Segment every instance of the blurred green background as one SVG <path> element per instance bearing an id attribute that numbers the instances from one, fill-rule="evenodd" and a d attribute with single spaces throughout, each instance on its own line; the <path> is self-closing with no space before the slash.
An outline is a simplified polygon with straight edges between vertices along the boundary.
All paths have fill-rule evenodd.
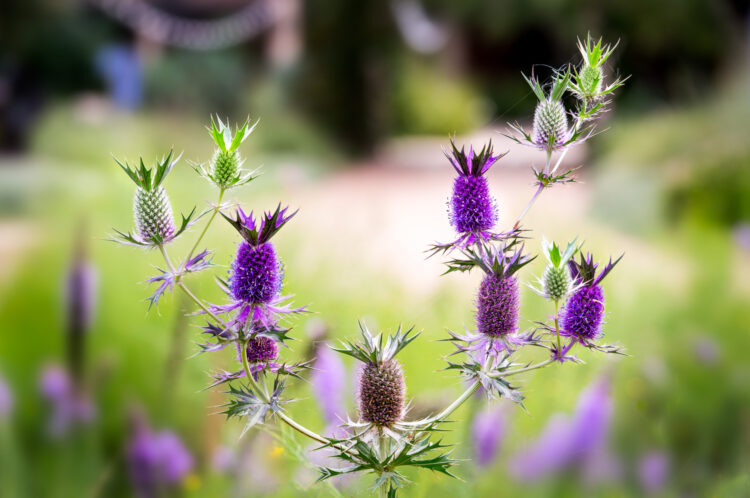
<path id="1" fill-rule="evenodd" d="M 249 168 L 262 165 L 262 177 L 230 194 L 246 208 L 271 209 L 279 200 L 302 210 L 276 240 L 285 265 L 285 292 L 316 313 L 293 320 L 296 342 L 284 359 L 310 358 L 315 340 L 354 337 L 360 317 L 384 331 L 411 323 L 425 332 L 402 356 L 414 413 L 428 413 L 450 402 L 463 386 L 444 367 L 446 329 L 472 328 L 476 276 L 441 275 L 440 261 L 423 259 L 428 245 L 453 235 L 444 211 L 453 173 L 442 153 L 450 135 L 475 146 L 490 139 L 509 154 L 489 175 L 503 225 L 513 222 L 534 190 L 531 168 L 544 163 L 541 154 L 512 145 L 502 137 L 508 120 L 531 121 L 535 99 L 519 75 L 578 61 L 576 39 L 590 33 L 619 44 L 609 74 L 631 75 L 602 124 L 608 130 L 569 154 L 566 166 L 580 166 L 579 183 L 547 191 L 526 220 L 535 252 L 542 235 L 561 241 L 578 235 L 600 260 L 625 251 L 625 258 L 605 282 L 608 314 L 604 341 L 625 346 L 627 358 L 579 353 L 586 364 L 555 366 L 525 376 L 526 411 L 505 402 L 497 423 L 504 433 L 488 466 L 476 465 L 471 426 L 486 402 L 478 397 L 459 410 L 446 441 L 456 443 L 459 482 L 425 472 L 412 474 L 405 496 L 718 496 L 750 496 L 750 328 L 750 35 L 747 3 L 729 0 L 620 0 L 600 3 L 565 0 L 387 0 L 252 0 L 5 1 L 0 19 L 0 378 L 8 393 L 0 396 L 0 496 L 134 496 L 128 460 L 132 413 L 138 411 L 155 430 L 174 430 L 194 459 L 190 470 L 164 496 L 369 496 L 372 478 L 314 486 L 315 471 L 304 463 L 308 442 L 285 433 L 238 438 L 242 426 L 219 415 L 222 392 L 205 390 L 210 370 L 234 367 L 231 351 L 195 356 L 199 321 L 180 317 L 192 308 L 175 293 L 147 312 L 148 279 L 161 263 L 157 253 L 119 246 L 105 240 L 114 228 L 130 229 L 133 186 L 110 157 L 155 159 L 173 147 L 184 154 L 166 183 L 176 212 L 205 207 L 217 195 L 189 166 L 210 160 L 213 148 L 205 127 L 212 112 L 239 122 L 249 115 L 262 121 L 240 150 Z M 70 341 L 65 284 L 78 246 L 97 276 L 93 321 L 84 338 L 83 383 L 94 412 L 62 431 L 50 430 L 57 414 L 40 380 L 48 365 L 66 365 Z M 612 408 L 604 438 L 608 464 L 590 468 L 591 459 L 572 459 L 524 480 L 513 466 L 556 416 L 574 414 L 582 390 L 604 378 Z M 320 432 L 326 426 L 310 384 L 296 383 L 290 413 Z M 215 223 L 205 242 L 215 253 L 215 275 L 224 276 L 238 237 L 226 223 Z M 522 306 L 524 328 L 552 313 L 547 302 L 525 288 Z M 221 302 L 222 296 L 208 272 L 190 279 L 195 290 L 208 301 Z M 195 228 L 170 248 L 179 260 L 197 235 Z M 541 258 L 521 273 L 530 284 L 543 269 Z M 347 390 L 348 414 L 356 416 L 353 372 Z"/>

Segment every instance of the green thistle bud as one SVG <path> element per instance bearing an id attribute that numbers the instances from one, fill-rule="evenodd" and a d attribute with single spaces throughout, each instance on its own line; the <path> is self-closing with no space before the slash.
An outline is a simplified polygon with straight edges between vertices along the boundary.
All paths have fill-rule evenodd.
<path id="1" fill-rule="evenodd" d="M 234 151 L 224 151 L 220 149 L 217 149 L 213 161 L 213 175 L 216 185 L 220 187 L 227 188 L 231 183 L 233 179 L 237 177 L 237 174 L 240 167 L 240 158 L 238 152 Z"/>
<path id="2" fill-rule="evenodd" d="M 571 279 L 569 270 L 566 265 L 560 267 L 556 267 L 550 264 L 546 268 L 542 277 L 542 288 L 545 294 L 553 301 L 558 301 L 565 297 L 569 291 L 571 286 Z"/>
<path id="3" fill-rule="evenodd" d="M 223 122 L 217 116 L 216 120 L 212 117 L 208 130 L 217 147 L 215 154 L 208 169 L 201 166 L 196 168 L 199 174 L 208 179 L 218 187 L 224 190 L 247 183 L 256 177 L 252 172 L 243 173 L 242 168 L 243 161 L 237 149 L 241 144 L 252 132 L 259 122 L 257 121 L 250 127 L 249 119 L 233 133 L 231 127 Z"/>
<path id="4" fill-rule="evenodd" d="M 600 94 L 602 88 L 603 76 L 603 72 L 601 66 L 593 66 L 586 64 L 581 69 L 577 76 L 578 76 L 577 81 L 584 95 L 592 97 Z"/>
<path id="5" fill-rule="evenodd" d="M 134 217 L 136 228 L 135 235 L 118 232 L 122 242 L 133 245 L 151 245 L 160 244 L 170 241 L 185 230 L 189 223 L 194 211 L 184 218 L 179 229 L 175 226 L 175 221 L 168 195 L 162 184 L 168 174 L 180 157 L 174 158 L 172 150 L 152 168 L 147 168 L 141 158 L 137 167 L 115 160 L 137 186 L 133 202 Z"/>
<path id="6" fill-rule="evenodd" d="M 556 243 L 551 243 L 544 237 L 542 243 L 543 252 L 548 261 L 548 263 L 541 278 L 538 279 L 539 289 L 532 287 L 533 290 L 543 297 L 555 301 L 559 301 L 573 291 L 573 281 L 567 264 L 580 248 L 580 244 L 576 245 L 577 238 L 567 244 L 565 251 L 561 251 Z"/>

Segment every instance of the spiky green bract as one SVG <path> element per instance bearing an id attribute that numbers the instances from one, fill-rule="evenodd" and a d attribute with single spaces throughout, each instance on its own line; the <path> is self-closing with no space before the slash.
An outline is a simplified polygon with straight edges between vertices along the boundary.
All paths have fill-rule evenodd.
<path id="1" fill-rule="evenodd" d="M 115 158 L 117 164 L 137 186 L 134 196 L 133 205 L 134 218 L 136 229 L 134 234 L 117 231 L 118 236 L 116 241 L 129 245 L 154 246 L 168 242 L 182 233 L 189 225 L 195 209 L 187 216 L 182 216 L 182 221 L 180 227 L 176 227 L 173 213 L 167 193 L 163 185 L 164 180 L 181 156 L 173 158 L 173 149 L 161 159 L 152 167 L 147 167 L 141 157 L 137 165 L 130 165 L 127 161 L 122 162 Z"/>
<path id="2" fill-rule="evenodd" d="M 543 238 L 542 245 L 542 251 L 547 259 L 548 263 L 541 278 L 538 280 L 539 288 L 532 287 L 533 290 L 543 297 L 554 301 L 558 301 L 564 298 L 572 291 L 574 287 L 568 266 L 570 260 L 580 248 L 581 244 L 577 244 L 577 238 L 568 243 L 564 251 L 559 248 L 555 242 L 550 243 L 546 238 Z"/>
<path id="3" fill-rule="evenodd" d="M 398 490 L 406 485 L 409 481 L 400 471 L 407 468 L 419 468 L 426 469 L 456 478 L 449 470 L 459 462 L 451 457 L 449 451 L 441 451 L 448 446 L 440 440 L 434 441 L 430 439 L 431 431 L 414 431 L 384 452 L 378 451 L 358 436 L 345 439 L 331 439 L 326 446 L 337 450 L 332 456 L 341 461 L 344 467 L 340 468 L 326 467 L 319 467 L 319 482 L 337 476 L 359 472 L 371 472 L 377 475 L 373 488 L 385 490 L 388 497 L 396 497 Z"/>
<path id="4" fill-rule="evenodd" d="M 518 239 L 513 239 L 500 248 L 487 243 L 479 245 L 477 249 L 470 248 L 463 251 L 464 259 L 452 259 L 445 264 L 448 268 L 447 273 L 458 271 L 465 272 L 478 267 L 487 274 L 507 278 L 511 276 L 536 258 L 523 254 L 523 245 L 516 249 L 519 243 Z"/>
<path id="5" fill-rule="evenodd" d="M 378 334 L 374 336 L 363 322 L 359 322 L 360 331 L 362 335 L 362 342 L 356 343 L 349 341 L 344 342 L 340 348 L 332 348 L 338 352 L 350 356 L 366 364 L 383 363 L 393 359 L 399 352 L 420 335 L 420 332 L 413 333 L 414 327 L 411 327 L 405 331 L 402 331 L 402 327 L 399 325 L 395 334 L 387 336 L 387 340 L 383 334 Z"/>
<path id="6" fill-rule="evenodd" d="M 162 157 L 162 159 L 157 161 L 155 166 L 150 168 L 145 166 L 143 158 L 139 158 L 139 164 L 131 166 L 126 160 L 124 163 L 115 158 L 113 159 L 133 181 L 137 187 L 147 191 L 152 191 L 158 189 L 181 156 L 181 154 L 172 160 L 174 150 L 170 150 L 168 154 Z"/>
<path id="7" fill-rule="evenodd" d="M 233 133 L 231 127 L 223 122 L 217 117 L 212 117 L 208 130 L 217 147 L 209 168 L 197 166 L 196 171 L 223 190 L 245 184 L 257 177 L 254 171 L 248 172 L 242 172 L 243 160 L 238 151 L 240 144 L 250 135 L 260 121 L 258 119 L 251 126 L 249 118 Z"/>

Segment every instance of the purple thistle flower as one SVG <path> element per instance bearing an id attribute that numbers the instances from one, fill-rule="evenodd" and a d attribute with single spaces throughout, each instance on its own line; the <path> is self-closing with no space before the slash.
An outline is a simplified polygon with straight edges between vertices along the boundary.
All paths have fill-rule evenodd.
<path id="1" fill-rule="evenodd" d="M 90 400 L 82 393 L 76 389 L 68 373 L 60 367 L 55 365 L 51 365 L 42 370 L 39 386 L 41 394 L 50 407 L 50 418 L 48 422 L 48 431 L 52 437 L 62 437 L 77 424 L 85 424 L 91 422 L 94 417 L 94 409 Z"/>
<path id="2" fill-rule="evenodd" d="M 489 245 L 482 244 L 477 252 L 470 250 L 465 252 L 470 259 L 458 262 L 466 268 L 477 266 L 484 271 L 485 275 L 478 289 L 476 317 L 478 334 L 469 334 L 465 336 L 454 335 L 454 339 L 469 343 L 468 347 L 458 346 L 460 350 L 471 351 L 484 350 L 485 354 L 495 355 L 503 351 L 513 351 L 517 345 L 528 343 L 526 338 L 518 334 L 519 299 L 518 283 L 515 273 L 535 258 L 523 254 L 523 247 L 510 254 Z"/>
<path id="3" fill-rule="evenodd" d="M 541 478 L 574 465 L 583 466 L 589 458 L 600 453 L 606 446 L 612 412 L 612 404 L 610 396 L 610 380 L 606 377 L 597 380 L 584 391 L 579 398 L 575 414 L 571 419 L 562 414 L 552 416 L 539 438 L 527 448 L 514 456 L 511 466 L 511 473 L 521 480 L 528 481 Z"/>
<path id="4" fill-rule="evenodd" d="M 347 370 L 339 356 L 325 344 L 321 344 L 317 349 L 316 358 L 311 376 L 311 381 L 318 403 L 322 410 L 328 424 L 335 424 L 345 412 L 344 394 L 347 382 Z"/>
<path id="5" fill-rule="evenodd" d="M 134 434 L 128 446 L 127 457 L 130 470 L 131 481 L 138 497 L 149 498 L 157 496 L 168 488 L 175 488 L 193 468 L 193 458 L 177 435 L 170 431 L 153 432 L 143 420 L 137 420 L 135 424 Z"/>
<path id="6" fill-rule="evenodd" d="M 506 154 L 493 155 L 493 150 L 491 142 L 484 146 L 479 153 L 475 153 L 472 146 L 467 154 L 465 148 L 457 149 L 455 142 L 451 140 L 451 152 L 445 155 L 458 174 L 454 181 L 452 195 L 449 202 L 449 219 L 451 224 L 459 234 L 459 238 L 448 244 L 433 246 L 432 252 L 448 251 L 455 248 L 465 248 L 473 244 L 484 241 L 504 238 L 508 234 L 498 234 L 491 232 L 498 220 L 498 215 L 496 202 L 490 193 L 487 180 L 484 175 L 497 160 L 501 158 Z"/>
<path id="7" fill-rule="evenodd" d="M 280 204 L 273 213 L 267 211 L 257 225 L 252 211 L 248 216 L 241 208 L 237 209 L 235 220 L 221 214 L 240 233 L 244 240 L 240 245 L 230 271 L 230 278 L 226 291 L 233 302 L 227 305 L 213 306 L 213 312 L 227 312 L 237 311 L 234 317 L 224 324 L 228 328 L 236 326 L 243 327 L 249 323 L 269 327 L 275 324 L 279 315 L 304 312 L 304 308 L 294 308 L 281 304 L 286 298 L 280 295 L 283 277 L 282 266 L 270 240 L 279 229 L 294 216 L 296 212 L 286 215 L 288 208 L 282 209 Z"/>
<path id="8" fill-rule="evenodd" d="M 499 449 L 505 433 L 505 420 L 504 411 L 500 405 L 490 406 L 476 414 L 472 426 L 472 434 L 474 442 L 475 456 L 478 466 L 485 467 L 492 463 Z"/>
<path id="9" fill-rule="evenodd" d="M 386 361 L 369 363 L 362 366 L 359 388 L 359 400 L 360 414 L 363 420 L 377 426 L 388 427 L 401 420 L 404 412 L 404 401 L 406 389 L 401 364 L 393 358 Z"/>
<path id="10" fill-rule="evenodd" d="M 4 379 L 0 376 L 0 421 L 9 417 L 13 409 L 14 402 L 12 394 L 10 389 L 8 385 Z"/>
<path id="11" fill-rule="evenodd" d="M 599 284 L 620 260 L 623 256 L 614 261 L 610 260 L 603 270 L 597 275 L 598 264 L 593 262 L 592 254 L 581 255 L 580 261 L 571 260 L 569 264 L 573 280 L 579 287 L 569 298 L 562 313 L 562 327 L 561 334 L 587 342 L 597 339 L 601 334 L 601 329 L 604 313 L 604 293 Z"/>
<path id="12" fill-rule="evenodd" d="M 261 336 L 257 336 L 248 341 L 245 352 L 249 363 L 267 363 L 277 358 L 278 350 L 276 343 L 273 339 Z"/>

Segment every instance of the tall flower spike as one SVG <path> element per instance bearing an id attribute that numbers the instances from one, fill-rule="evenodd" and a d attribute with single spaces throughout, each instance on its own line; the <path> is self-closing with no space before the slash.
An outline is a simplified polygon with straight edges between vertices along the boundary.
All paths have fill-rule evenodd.
<path id="1" fill-rule="evenodd" d="M 449 219 L 451 224 L 459 234 L 459 238 L 449 244 L 435 245 L 430 249 L 433 255 L 438 252 L 446 252 L 455 248 L 465 248 L 473 244 L 495 239 L 503 239 L 505 234 L 496 234 L 492 232 L 498 219 L 498 211 L 495 199 L 491 196 L 487 180 L 484 175 L 495 163 L 508 153 L 494 155 L 491 141 L 477 153 L 471 146 L 467 154 L 464 146 L 459 150 L 451 138 L 451 151 L 444 153 L 458 175 L 454 181 L 452 194 L 449 203 Z"/>
<path id="2" fill-rule="evenodd" d="M 581 341 L 587 343 L 596 339 L 601 335 L 601 329 L 604 313 L 604 294 L 600 283 L 623 257 L 622 255 L 614 262 L 610 259 L 608 264 L 597 274 L 598 264 L 594 262 L 591 254 L 580 256 L 580 261 L 570 260 L 569 265 L 573 280 L 580 287 L 569 297 L 562 314 L 562 327 L 561 334 L 570 337 L 576 338 Z"/>
<path id="3" fill-rule="evenodd" d="M 196 171 L 220 188 L 224 190 L 245 184 L 257 177 L 253 172 L 243 172 L 242 167 L 244 161 L 237 150 L 244 140 L 253 132 L 260 120 L 256 120 L 251 126 L 249 118 L 233 134 L 230 126 L 221 121 L 217 115 L 216 119 L 211 118 L 211 124 L 207 128 L 217 147 L 209 168 L 201 166 L 197 167 Z"/>
<path id="4" fill-rule="evenodd" d="M 180 228 L 176 227 L 172 210 L 167 193 L 162 184 L 168 174 L 172 169 L 181 156 L 173 158 L 173 151 L 171 151 L 151 168 L 146 167 L 141 157 L 139 161 L 139 166 L 135 166 L 115 160 L 136 185 L 133 207 L 136 230 L 134 234 L 118 232 L 118 241 L 129 245 L 152 246 L 160 245 L 171 241 L 183 232 L 189 225 L 195 209 L 187 216 L 183 216 Z"/>
<path id="5" fill-rule="evenodd" d="M 380 334 L 373 336 L 365 325 L 360 322 L 360 327 L 363 338 L 361 343 L 347 342 L 337 351 L 361 361 L 363 364 L 360 376 L 359 397 L 360 416 L 364 422 L 375 428 L 380 427 L 391 428 L 402 420 L 405 408 L 404 401 L 406 389 L 401 364 L 394 358 L 398 353 L 417 337 L 419 333 L 411 335 L 413 327 L 403 332 L 400 325 L 395 334 L 386 339 Z"/>
<path id="6" fill-rule="evenodd" d="M 568 265 L 570 260 L 580 248 L 581 244 L 577 244 L 577 238 L 567 244 L 566 249 L 562 252 L 555 242 L 550 243 L 546 238 L 543 238 L 542 245 L 542 251 L 547 259 L 548 263 L 541 278 L 538 279 L 539 288 L 531 287 L 536 293 L 545 298 L 554 301 L 559 301 L 571 293 L 575 289 Z"/>
<path id="7" fill-rule="evenodd" d="M 527 133 L 517 122 L 508 125 L 521 136 L 504 135 L 520 144 L 531 146 L 545 151 L 549 154 L 585 140 L 592 134 L 590 130 L 581 131 L 575 127 L 570 128 L 566 110 L 562 102 L 562 98 L 569 86 L 571 77 L 569 69 L 564 72 L 555 72 L 550 87 L 549 93 L 545 93 L 541 83 L 532 74 L 531 78 L 524 77 L 538 100 L 535 111 L 531 134 Z"/>
<path id="8" fill-rule="evenodd" d="M 228 327 L 238 326 L 242 328 L 249 324 L 268 328 L 275 325 L 277 316 L 281 314 L 302 312 L 305 308 L 291 308 L 280 303 L 284 298 L 280 296 L 283 276 L 282 265 L 270 240 L 297 212 L 287 214 L 288 208 L 282 208 L 280 204 L 274 212 L 266 212 L 257 224 L 253 212 L 248 215 L 239 207 L 234 219 L 222 215 L 240 234 L 244 239 L 238 249 L 230 271 L 229 284 L 227 290 L 233 302 L 228 305 L 212 307 L 217 312 L 229 312 L 237 310 L 237 314 L 224 325 Z"/>

